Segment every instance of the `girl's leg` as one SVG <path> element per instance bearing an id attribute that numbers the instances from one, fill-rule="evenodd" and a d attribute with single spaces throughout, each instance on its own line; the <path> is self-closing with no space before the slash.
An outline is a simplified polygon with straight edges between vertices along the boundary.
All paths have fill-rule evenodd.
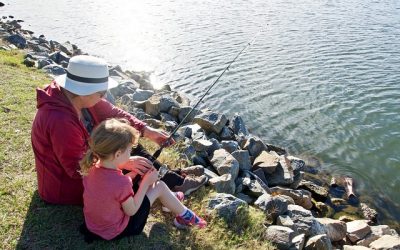
<path id="1" fill-rule="evenodd" d="M 177 198 L 171 191 L 165 183 L 161 181 L 154 183 L 148 190 L 146 194 L 146 196 L 149 198 L 150 204 L 153 204 L 156 199 L 160 199 L 161 203 L 166 207 L 172 211 L 175 215 L 179 215 L 183 213 L 186 209 L 186 208 Z"/>

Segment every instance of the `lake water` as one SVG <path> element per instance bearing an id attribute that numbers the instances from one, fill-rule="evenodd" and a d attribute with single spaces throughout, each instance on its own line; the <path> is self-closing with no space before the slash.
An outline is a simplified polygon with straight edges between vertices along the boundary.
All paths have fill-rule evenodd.
<path id="1" fill-rule="evenodd" d="M 48 0 L 36 1 L 12 0 L 0 9 L 2 15 L 13 15 L 17 18 L 25 20 L 24 28 L 34 31 L 36 35 L 45 34 L 47 38 L 63 42 L 69 40 L 90 54 L 101 56 L 111 63 L 121 65 L 124 69 L 151 71 L 154 84 L 168 84 L 196 100 L 215 79 L 224 68 L 261 28 L 266 28 L 248 50 L 238 59 L 204 100 L 203 105 L 231 116 L 236 112 L 240 113 L 252 133 L 260 136 L 264 141 L 284 147 L 292 154 L 301 156 L 312 155 L 321 159 L 323 167 L 339 175 L 351 175 L 355 180 L 361 201 L 370 201 L 383 217 L 385 224 L 400 221 L 400 12 L 400 0 L 367 1 L 315 0 L 194 1 L 152 1 L 148 0 L 134 1 L 77 0 L 53 1 Z"/>

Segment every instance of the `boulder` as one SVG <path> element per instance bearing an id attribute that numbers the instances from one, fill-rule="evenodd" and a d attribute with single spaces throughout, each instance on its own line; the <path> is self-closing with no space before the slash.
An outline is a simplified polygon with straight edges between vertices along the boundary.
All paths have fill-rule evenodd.
<path id="1" fill-rule="evenodd" d="M 232 120 L 232 129 L 234 134 L 241 136 L 248 136 L 249 134 L 248 130 L 247 129 L 243 120 L 240 115 L 236 114 L 235 114 Z"/>
<path id="2" fill-rule="evenodd" d="M 180 122 L 181 121 L 182 121 L 187 114 L 192 110 L 192 107 L 188 106 L 182 106 L 179 111 L 178 117 Z M 201 113 L 201 111 L 196 109 L 194 109 L 186 119 L 186 122 L 189 122 L 193 120 L 195 116 Z"/>
<path id="3" fill-rule="evenodd" d="M 209 184 L 219 193 L 235 194 L 235 182 L 231 174 L 224 174 L 224 175 L 210 179 L 209 182 Z"/>
<path id="4" fill-rule="evenodd" d="M 363 214 L 364 218 L 372 222 L 373 223 L 377 223 L 378 216 L 378 212 L 374 209 L 370 208 L 366 203 L 360 203 L 360 207 Z"/>
<path id="5" fill-rule="evenodd" d="M 370 248 L 362 246 L 356 246 L 348 245 L 344 245 L 343 248 L 343 250 L 370 250 Z"/>
<path id="6" fill-rule="evenodd" d="M 239 164 L 237 160 L 230 154 L 225 150 L 223 149 L 219 149 L 215 151 L 211 160 L 211 163 L 218 173 L 219 174 L 221 175 L 229 173 L 232 177 L 234 181 L 237 178 L 239 170 Z"/>
<path id="7" fill-rule="evenodd" d="M 234 133 L 233 133 L 232 129 L 227 126 L 224 126 L 221 131 L 219 135 L 219 136 L 221 139 L 222 140 L 230 140 L 235 139 Z"/>
<path id="8" fill-rule="evenodd" d="M 245 139 L 244 144 L 242 147 L 244 149 L 248 150 L 250 155 L 254 157 L 256 157 L 263 151 L 268 151 L 268 147 L 257 137 L 251 137 L 247 139 Z"/>
<path id="9" fill-rule="evenodd" d="M 271 174 L 276 171 L 275 170 L 279 163 L 279 157 L 276 156 L 271 154 L 266 151 L 262 151 L 255 159 L 253 163 L 253 169 L 257 169 L 260 168 L 267 174 Z"/>
<path id="10" fill-rule="evenodd" d="M 291 218 L 294 223 L 293 230 L 300 234 L 303 233 L 307 236 L 312 236 L 322 234 L 326 234 L 326 230 L 323 225 L 316 220 L 313 216 L 311 212 L 312 211 L 307 210 L 300 206 L 296 205 L 288 205 L 288 209 L 286 214 Z"/>
<path id="11" fill-rule="evenodd" d="M 288 205 L 286 201 L 278 196 L 272 196 L 268 194 L 264 194 L 258 198 L 255 202 L 254 204 L 266 213 L 267 216 L 274 220 L 280 215 L 284 214 L 287 210 L 288 209 Z"/>
<path id="12" fill-rule="evenodd" d="M 250 170 L 251 168 L 250 156 L 247 150 L 237 150 L 231 153 L 231 155 L 238 161 L 239 165 L 239 169 L 242 170 Z"/>
<path id="13" fill-rule="evenodd" d="M 13 34 L 15 35 L 10 35 L 7 39 L 7 41 L 16 46 L 20 49 L 24 49 L 26 47 L 27 43 L 26 39 L 21 35 L 19 34 Z"/>
<path id="14" fill-rule="evenodd" d="M 295 204 L 301 206 L 306 209 L 311 209 L 313 205 L 311 199 L 311 194 L 309 191 L 303 190 L 295 190 L 287 188 L 276 186 L 278 187 L 274 187 L 270 188 L 271 192 L 279 194 L 286 195 L 290 197 L 294 200 Z"/>
<path id="15" fill-rule="evenodd" d="M 371 232 L 371 228 L 370 227 L 366 222 L 365 220 L 357 220 L 349 222 L 346 223 L 347 229 L 347 235 L 349 239 L 352 243 L 356 243 L 357 241 L 362 239 L 366 236 Z"/>
<path id="16" fill-rule="evenodd" d="M 196 151 L 206 151 L 209 147 L 213 145 L 213 144 L 210 140 L 200 139 L 195 139 L 197 140 L 193 140 L 192 145 Z"/>
<path id="17" fill-rule="evenodd" d="M 207 111 L 203 113 L 195 116 L 195 117 L 192 122 L 199 124 L 206 132 L 210 133 L 215 132 L 213 133 L 219 134 L 228 121 L 226 116 L 223 114 L 216 113 L 211 111 Z"/>
<path id="18" fill-rule="evenodd" d="M 239 150 L 239 146 L 237 142 L 232 140 L 222 140 L 221 143 L 221 147 L 227 151 L 227 152 L 231 153 L 237 150 L 238 148 Z"/>
<path id="19" fill-rule="evenodd" d="M 301 234 L 296 236 L 292 239 L 292 244 L 293 244 L 291 249 L 296 250 L 302 250 L 304 248 L 305 240 L 305 234 Z"/>
<path id="20" fill-rule="evenodd" d="M 327 235 L 325 234 L 320 234 L 322 235 L 317 235 L 310 238 L 308 240 L 305 246 L 305 250 L 332 250 L 333 248 L 331 243 Z"/>
<path id="21" fill-rule="evenodd" d="M 56 64 L 50 64 L 52 65 L 48 65 L 42 68 L 43 70 L 49 74 L 54 75 L 52 76 L 56 76 L 66 74 L 66 70 L 58 65 Z"/>
<path id="22" fill-rule="evenodd" d="M 229 194 L 219 193 L 214 196 L 210 198 L 208 202 L 207 209 L 210 211 L 215 211 L 218 217 L 224 218 L 225 220 L 230 221 L 236 216 L 238 208 L 242 206 L 246 207 L 248 206 L 246 202 Z"/>
<path id="23" fill-rule="evenodd" d="M 369 246 L 370 248 L 378 250 L 399 250 L 400 248 L 400 237 L 389 235 L 385 235 L 383 236 L 377 240 L 373 241 Z"/>
<path id="24" fill-rule="evenodd" d="M 327 235 L 332 242 L 339 241 L 345 238 L 346 236 L 347 229 L 346 227 L 346 223 L 341 221 L 328 218 L 317 218 L 318 222 L 320 222 L 325 228 L 327 232 Z"/>
<path id="25" fill-rule="evenodd" d="M 376 226 L 371 226 L 371 233 L 369 234 L 363 239 L 357 242 L 357 245 L 368 247 L 372 242 L 378 239 L 384 235 L 391 235 L 391 230 L 389 226 L 387 225 L 378 225 Z"/>
<path id="26" fill-rule="evenodd" d="M 127 88 L 132 89 L 134 89 L 134 92 L 133 91 L 132 100 L 135 101 L 145 101 L 149 99 L 154 93 L 154 91 L 150 90 L 144 90 L 137 88 L 136 89 L 133 88 L 137 86 L 137 82 L 132 82 L 134 83 L 129 85 L 131 86 Z M 118 87 L 119 89 L 119 86 Z"/>
<path id="27" fill-rule="evenodd" d="M 265 239 L 269 241 L 278 247 L 278 249 L 289 249 L 292 245 L 292 241 L 295 235 L 294 231 L 291 229 L 287 227 L 282 226 L 278 226 L 272 225 L 267 228 L 264 235 Z"/>
<path id="28" fill-rule="evenodd" d="M 319 201 L 325 202 L 328 196 L 329 192 L 328 188 L 318 185 L 315 183 L 311 181 L 305 180 L 303 180 L 299 183 L 298 188 L 299 188 L 307 190 L 311 192 L 313 198 Z"/>

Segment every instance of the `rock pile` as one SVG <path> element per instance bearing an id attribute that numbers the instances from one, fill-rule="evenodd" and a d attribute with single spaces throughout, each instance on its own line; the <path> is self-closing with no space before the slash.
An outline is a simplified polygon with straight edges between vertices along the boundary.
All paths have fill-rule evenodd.
<path id="1" fill-rule="evenodd" d="M 337 247 L 348 249 L 358 249 L 356 245 L 375 249 L 400 249 L 400 238 L 396 232 L 385 225 L 373 225 L 376 221 L 376 211 L 363 204 L 364 218 L 349 221 L 329 218 L 334 216 L 334 211 L 347 206 L 346 200 L 332 196 L 327 182 L 316 177 L 320 170 L 306 161 L 291 155 L 284 149 L 267 143 L 250 133 L 240 115 L 236 114 L 231 118 L 224 114 L 205 109 L 206 110 L 195 110 L 174 136 L 182 144 L 182 157 L 196 164 L 204 166 L 209 177 L 209 185 L 217 191 L 216 195 L 209 200 L 208 209 L 229 222 L 239 208 L 253 205 L 265 212 L 268 218 L 264 237 L 272 242 L 281 249 L 330 249 Z M 109 74 L 121 84 L 109 93 L 109 98 L 120 101 L 127 111 L 154 127 L 171 130 L 177 126 L 191 110 L 189 99 L 180 93 L 173 91 L 168 85 L 159 90 L 154 89 L 150 83 L 148 74 L 121 70 L 120 66 L 112 66 Z M 0 36 L 3 40 L 9 41 L 9 45 L 0 48 L 6 50 L 18 48 L 26 50 L 25 65 L 42 69 L 53 76 L 64 74 L 70 58 L 83 53 L 77 46 L 68 42 L 62 43 L 47 40 L 43 35 L 35 37 L 31 31 L 23 30 L 18 21 L 5 18 L 1 21 Z"/>

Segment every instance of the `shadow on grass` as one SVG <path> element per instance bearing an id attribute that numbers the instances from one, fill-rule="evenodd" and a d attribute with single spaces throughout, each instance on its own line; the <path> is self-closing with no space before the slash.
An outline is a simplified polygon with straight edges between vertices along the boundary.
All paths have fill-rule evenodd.
<path id="1" fill-rule="evenodd" d="M 112 241 L 96 241 L 90 244 L 86 243 L 79 231 L 79 227 L 83 222 L 83 216 L 82 207 L 76 206 L 51 205 L 43 202 L 40 198 L 36 190 L 32 197 L 19 240 L 16 249 L 115 249 L 126 249 L 130 248 L 141 249 L 184 249 L 189 246 L 193 249 L 204 249 L 203 245 L 191 242 L 190 231 L 180 231 L 173 227 L 172 223 L 162 223 L 151 217 L 148 220 L 144 232 L 139 235 L 132 237 L 127 237 L 120 240 Z M 166 215 L 164 218 L 169 222 L 171 221 L 172 215 Z"/>

